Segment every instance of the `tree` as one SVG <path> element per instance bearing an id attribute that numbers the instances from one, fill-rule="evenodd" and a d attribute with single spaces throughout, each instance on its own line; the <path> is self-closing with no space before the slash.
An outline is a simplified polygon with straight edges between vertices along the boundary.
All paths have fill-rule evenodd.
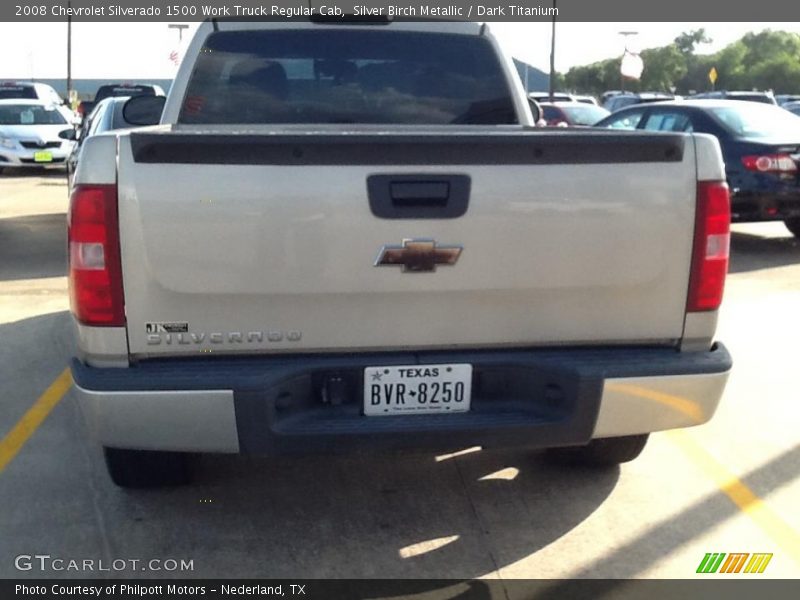
<path id="1" fill-rule="evenodd" d="M 739 42 L 747 49 L 742 61 L 744 69 L 750 69 L 762 63 L 768 62 L 779 57 L 790 57 L 800 61 L 800 36 L 794 33 L 779 31 L 766 30 L 758 33 L 747 33 Z"/>
<path id="2" fill-rule="evenodd" d="M 714 66 L 718 74 L 718 79 L 715 85 L 716 89 L 747 89 L 747 71 L 745 67 L 745 60 L 748 53 L 748 47 L 740 40 L 729 45 L 719 52 L 714 55 Z M 697 89 L 709 89 L 711 85 L 707 78 L 707 72 L 705 82 L 702 87 Z"/>
<path id="3" fill-rule="evenodd" d="M 606 90 L 619 87 L 619 79 L 620 59 L 616 58 L 570 69 L 564 77 L 564 84 L 567 89 L 594 94 L 599 94 Z"/>
<path id="4" fill-rule="evenodd" d="M 763 90 L 779 90 L 780 92 L 796 94 L 800 93 L 800 61 L 784 54 L 757 64 L 748 72 L 748 77 L 751 87 Z"/>
<path id="5" fill-rule="evenodd" d="M 641 89 L 668 92 L 672 91 L 677 87 L 677 83 L 685 77 L 688 71 L 686 59 L 676 43 L 659 48 L 645 50 L 640 54 L 645 65 L 641 80 Z"/>
<path id="6" fill-rule="evenodd" d="M 714 40 L 707 36 L 704 28 L 693 30 L 688 32 L 684 32 L 675 38 L 674 43 L 680 53 L 686 56 L 694 55 L 695 47 L 700 44 L 710 43 Z"/>
<path id="7" fill-rule="evenodd" d="M 718 75 L 715 87 L 719 89 L 738 90 L 760 89 L 786 93 L 800 93 L 800 35 L 788 32 L 767 30 L 748 34 L 714 54 L 708 55 L 695 55 L 696 47 L 711 41 L 702 28 L 680 34 L 671 45 L 644 50 L 641 54 L 644 64 L 644 70 L 641 81 L 636 84 L 625 84 L 628 89 L 668 91 L 676 87 L 679 94 L 709 90 L 712 86 L 708 78 L 710 68 L 715 68 Z M 620 58 L 614 58 L 570 69 L 564 77 L 566 88 L 576 91 L 598 94 L 611 89 L 620 89 Z"/>
<path id="8" fill-rule="evenodd" d="M 677 93 L 684 95 L 694 92 L 705 91 L 711 89 L 711 84 L 708 78 L 708 74 L 712 67 L 719 69 L 715 63 L 715 55 L 708 55 L 706 56 L 695 56 L 692 64 L 687 66 L 687 74 L 677 85 L 678 90 Z"/>
<path id="9" fill-rule="evenodd" d="M 800 64 L 800 36 L 794 33 L 766 30 L 761 32 L 745 34 L 742 39 L 729 45 L 713 56 L 715 67 L 718 73 L 717 89 L 737 89 L 748 90 L 753 89 L 786 91 L 800 87 L 800 70 L 796 65 Z"/>
<path id="10" fill-rule="evenodd" d="M 696 90 L 705 89 L 705 84 L 702 79 L 697 77 L 698 66 L 703 60 L 694 53 L 698 45 L 703 44 L 711 43 L 712 39 L 706 35 L 705 29 L 700 29 L 684 32 L 675 38 L 674 44 L 685 60 L 686 73 L 675 81 L 674 86 L 678 91 L 678 93 L 685 94 L 690 90 Z"/>

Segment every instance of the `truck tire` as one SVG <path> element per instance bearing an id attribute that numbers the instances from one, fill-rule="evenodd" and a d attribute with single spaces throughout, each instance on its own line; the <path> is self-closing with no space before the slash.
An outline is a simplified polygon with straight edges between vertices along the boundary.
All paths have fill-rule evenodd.
<path id="1" fill-rule="evenodd" d="M 186 453 L 121 449 L 104 447 L 104 456 L 107 470 L 110 477 L 117 486 L 125 488 L 148 488 L 184 485 L 191 482 L 190 455 Z"/>
<path id="2" fill-rule="evenodd" d="M 785 220 L 785 225 L 794 236 L 800 238 L 800 217 L 793 217 Z"/>
<path id="3" fill-rule="evenodd" d="M 548 451 L 549 458 L 557 463 L 597 467 L 607 467 L 631 461 L 639 456 L 647 442 L 649 434 L 598 439 L 592 440 L 587 446 L 555 448 Z"/>

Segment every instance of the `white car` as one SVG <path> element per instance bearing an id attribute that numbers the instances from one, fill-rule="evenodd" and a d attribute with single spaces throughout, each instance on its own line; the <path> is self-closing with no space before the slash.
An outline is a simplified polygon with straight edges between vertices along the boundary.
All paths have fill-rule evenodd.
<path id="1" fill-rule="evenodd" d="M 72 130 L 72 113 L 62 106 L 39 100 L 0 100 L 0 171 L 7 167 L 21 167 L 64 166 L 66 161 L 74 146 L 73 141 L 59 137 L 60 133 Z"/>
<path id="2" fill-rule="evenodd" d="M 0 84 L 0 100 L 11 99 L 36 99 L 55 104 L 63 104 L 64 101 L 52 86 L 46 84 L 35 82 L 2 81 Z"/>

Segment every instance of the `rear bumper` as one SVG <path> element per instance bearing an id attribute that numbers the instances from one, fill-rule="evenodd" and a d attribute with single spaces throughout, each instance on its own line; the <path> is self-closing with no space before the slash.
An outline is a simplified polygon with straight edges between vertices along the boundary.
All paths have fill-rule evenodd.
<path id="1" fill-rule="evenodd" d="M 0 167 L 19 168 L 37 167 L 35 168 L 63 166 L 70 152 L 70 149 L 55 148 L 46 150 L 52 154 L 52 160 L 45 162 L 37 162 L 35 159 L 35 150 L 27 149 L 10 150 L 4 148 L 0 148 Z"/>
<path id="2" fill-rule="evenodd" d="M 221 359 L 182 359 L 151 361 L 126 368 L 93 368 L 73 359 L 72 372 L 80 403 L 97 440 L 105 446 L 140 449 L 267 454 L 352 451 L 405 448 L 451 449 L 468 446 L 541 448 L 584 444 L 593 438 L 636 434 L 700 424 L 711 418 L 721 397 L 731 365 L 731 357 L 721 344 L 708 352 L 680 352 L 668 349 L 505 350 L 501 351 L 358 354 Z M 363 370 L 365 366 L 464 363 L 473 364 L 473 410 L 463 414 L 364 417 L 361 408 Z M 340 405 L 322 402 L 322 389 L 333 375 L 345 384 Z"/>
<path id="3" fill-rule="evenodd" d="M 758 192 L 741 192 L 733 195 L 731 199 L 732 222 L 753 222 L 779 220 L 795 217 L 800 217 L 800 188 L 792 187 L 785 190 L 781 190 Z"/>

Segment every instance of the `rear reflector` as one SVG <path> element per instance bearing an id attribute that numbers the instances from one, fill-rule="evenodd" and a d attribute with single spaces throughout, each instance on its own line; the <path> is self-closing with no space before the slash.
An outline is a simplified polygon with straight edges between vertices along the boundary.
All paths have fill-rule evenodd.
<path id="1" fill-rule="evenodd" d="M 712 311 L 718 309 L 722 300 L 725 279 L 728 267 L 730 239 L 730 205 L 729 190 L 726 182 L 698 182 L 694 242 L 687 308 L 688 312 Z"/>
<path id="2" fill-rule="evenodd" d="M 77 185 L 71 194 L 68 224 L 70 301 L 72 311 L 78 321 L 91 326 L 125 326 L 117 205 L 117 191 L 115 185 Z"/>

